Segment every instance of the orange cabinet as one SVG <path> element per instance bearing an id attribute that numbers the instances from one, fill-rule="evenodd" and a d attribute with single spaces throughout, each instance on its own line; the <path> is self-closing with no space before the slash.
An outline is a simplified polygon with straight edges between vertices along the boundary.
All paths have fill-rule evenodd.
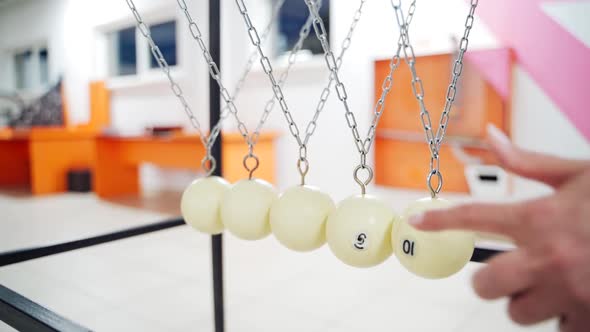
<path id="1" fill-rule="evenodd" d="M 393 75 L 393 87 L 386 100 L 384 113 L 377 129 L 375 171 L 377 184 L 396 187 L 425 189 L 429 165 L 430 154 L 426 143 L 420 118 L 420 107 L 412 91 L 411 72 L 403 60 Z M 455 103 L 450 114 L 450 119 L 444 143 L 440 151 L 441 169 L 444 179 L 444 189 L 449 191 L 468 192 L 462 161 L 451 150 L 448 144 L 455 144 L 468 154 L 478 157 L 486 163 L 494 163 L 493 159 L 486 150 L 484 141 L 486 124 L 491 123 L 506 131 L 508 127 L 508 103 L 479 70 L 477 66 L 465 61 L 462 76 L 458 85 Z M 450 53 L 417 57 L 416 69 L 423 82 L 426 107 L 430 114 L 433 129 L 435 133 L 444 107 L 446 94 L 454 58 Z M 389 59 L 375 61 L 375 101 L 380 97 L 382 81 L 389 72 Z M 510 57 L 510 52 L 504 52 L 505 56 Z"/>

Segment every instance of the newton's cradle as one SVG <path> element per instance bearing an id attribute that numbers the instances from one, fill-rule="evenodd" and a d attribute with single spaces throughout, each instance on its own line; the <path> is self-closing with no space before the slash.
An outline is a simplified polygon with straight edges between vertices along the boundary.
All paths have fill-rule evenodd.
<path id="1" fill-rule="evenodd" d="M 210 32 L 213 48 L 207 46 L 198 23 L 191 15 L 185 0 L 176 0 L 191 35 L 201 51 L 210 75 L 210 104 L 218 113 L 211 115 L 209 132 L 205 133 L 196 115 L 185 98 L 181 86 L 176 82 L 162 53 L 152 38 L 147 24 L 132 0 L 126 1 L 160 68 L 169 81 L 171 90 L 199 134 L 206 153 L 201 163 L 204 173 L 185 189 L 180 203 L 182 214 L 187 224 L 199 231 L 213 235 L 214 249 L 221 250 L 220 234 L 225 230 L 244 240 L 259 240 L 272 233 L 283 246 L 295 251 L 308 252 L 327 244 L 334 255 L 345 264 L 361 268 L 371 267 L 382 263 L 392 255 L 396 256 L 403 266 L 416 275 L 432 279 L 444 278 L 459 272 L 474 255 L 475 234 L 463 231 L 422 232 L 416 229 L 408 222 L 410 217 L 428 210 L 450 207 L 452 203 L 438 197 L 443 185 L 443 177 L 439 164 L 439 151 L 444 139 L 463 66 L 463 58 L 466 53 L 478 0 L 472 0 L 465 21 L 463 34 L 452 70 L 441 118 L 434 127 L 424 101 L 425 95 L 422 82 L 415 66 L 416 60 L 410 37 L 410 25 L 416 9 L 416 0 L 403 10 L 401 0 L 374 4 L 387 7 L 399 31 L 397 50 L 390 60 L 388 74 L 382 83 L 380 97 L 375 103 L 370 127 L 363 136 L 355 115 L 366 110 L 354 110 L 349 106 L 347 91 L 339 72 L 346 52 L 352 43 L 354 30 L 361 19 L 366 0 L 360 0 L 338 54 L 333 52 L 319 10 L 323 0 L 304 0 L 308 10 L 308 18 L 300 29 L 298 39 L 289 53 L 287 69 L 278 77 L 263 47 L 278 13 L 285 0 L 276 2 L 270 22 L 262 31 L 257 28 L 244 0 L 234 1 L 247 29 L 249 39 L 254 49 L 238 82 L 231 92 L 223 85 L 219 63 L 219 19 L 215 24 L 217 29 Z M 410 70 L 413 80 L 394 84 L 410 84 L 420 110 L 416 117 L 423 127 L 430 156 L 429 171 L 424 179 L 431 196 L 412 203 L 399 215 L 377 197 L 370 195 L 366 190 L 373 177 L 373 171 L 367 158 L 375 138 L 376 128 L 383 113 L 387 95 L 394 87 L 393 74 L 397 67 L 406 65 Z M 344 114 L 342 124 L 349 127 L 360 162 L 352 171 L 353 179 L 359 184 L 360 192 L 336 204 L 327 194 L 306 183 L 306 175 L 311 168 L 307 155 L 314 132 L 321 126 L 318 120 L 329 97 L 335 92 Z M 256 143 L 269 115 L 278 105 L 284 117 L 289 131 L 299 148 L 294 154 L 293 160 L 301 180 L 279 195 L 271 185 L 255 176 L 259 164 L 265 162 L 256 156 Z M 318 92 L 315 114 L 303 127 L 282 91 L 305 39 L 311 34 L 315 35 L 321 44 L 326 65 L 330 72 L 329 81 L 323 90 Z M 243 167 L 248 171 L 249 177 L 230 185 L 220 174 L 220 144 L 216 144 L 223 121 L 234 121 L 249 150 L 243 159 Z M 241 119 L 242 110 L 233 103 L 253 65 L 260 65 L 270 82 L 269 99 L 260 110 L 260 119 L 255 128 L 248 128 Z"/>
<path id="2" fill-rule="evenodd" d="M 185 16 L 188 29 L 201 51 L 209 72 L 209 134 L 205 135 L 199 121 L 185 97 L 181 86 L 176 82 L 162 53 L 151 37 L 149 28 L 132 0 L 125 0 L 137 22 L 137 29 L 145 37 L 160 68 L 169 81 L 172 92 L 198 132 L 206 153 L 201 163 L 205 175 L 197 179 L 185 190 L 180 203 L 184 219 L 173 219 L 62 243 L 21 249 L 0 253 L 0 267 L 158 231 L 187 224 L 201 232 L 211 234 L 215 331 L 224 332 L 222 233 L 225 229 L 243 240 L 258 240 L 272 233 L 286 248 L 301 252 L 312 251 L 327 243 L 333 254 L 345 264 L 361 268 L 379 265 L 394 253 L 404 267 L 416 275 L 432 279 L 445 278 L 459 271 L 469 260 L 481 262 L 496 254 L 496 250 L 474 247 L 474 234 L 462 231 L 422 232 L 415 229 L 407 222 L 409 217 L 427 210 L 449 207 L 451 203 L 437 197 L 443 186 L 443 178 L 439 165 L 439 151 L 445 135 L 454 101 L 478 1 L 471 1 L 446 95 L 444 109 L 435 131 L 424 102 L 424 88 L 415 66 L 416 60 L 410 38 L 409 28 L 416 9 L 416 0 L 411 0 L 405 12 L 400 1 L 374 2 L 391 11 L 391 20 L 397 23 L 399 35 L 397 50 L 390 60 L 388 74 L 382 83 L 380 97 L 375 103 L 371 124 L 362 137 L 354 115 L 366 110 L 353 110 L 349 107 L 347 90 L 339 75 L 346 51 L 352 44 L 354 30 L 361 19 L 366 0 L 360 0 L 338 54 L 334 53 L 329 43 L 324 23 L 318 12 L 323 0 L 289 0 L 306 2 L 308 18 L 300 28 L 299 37 L 289 54 L 287 67 L 278 78 L 262 47 L 285 0 L 276 0 L 269 24 L 259 33 L 243 0 L 234 0 L 248 32 L 248 38 L 254 47 L 238 82 L 231 92 L 222 84 L 220 67 L 221 1 L 209 0 L 208 44 L 202 37 L 201 28 L 191 15 L 185 0 L 177 0 L 177 5 Z M 367 160 L 384 107 L 388 93 L 394 88 L 393 73 L 401 64 L 409 67 L 412 78 L 410 82 L 396 82 L 397 86 L 410 83 L 420 111 L 416 118 L 423 127 L 430 156 L 430 168 L 425 180 L 431 196 L 412 203 L 399 216 L 378 198 L 367 193 L 366 188 L 373 178 L 373 171 Z M 352 171 L 353 179 L 360 185 L 360 192 L 336 204 L 329 196 L 306 183 L 306 175 L 310 169 L 307 153 L 323 109 L 331 94 L 337 95 L 344 113 L 343 125 L 349 126 L 360 162 Z M 292 158 L 300 176 L 300 182 L 278 195 L 269 183 L 256 179 L 255 172 L 262 161 L 256 154 L 256 144 L 267 118 L 277 105 L 282 111 L 289 131 L 299 148 Z M 314 115 L 304 127 L 296 121 L 282 90 L 304 41 L 311 33 L 320 41 L 330 76 L 327 84 L 318 94 Z M 19 330 L 85 332 L 90 330 L 0 285 L 0 320 Z M 260 64 L 272 87 L 256 128 L 251 133 L 240 118 L 241 113 L 234 103 L 252 67 Z M 242 162 L 250 177 L 231 185 L 221 177 L 221 146 L 219 138 L 222 121 L 230 121 L 228 117 L 235 122 L 249 150 Z"/>
<path id="3" fill-rule="evenodd" d="M 222 233 L 225 229 L 243 240 L 256 240 L 264 238 L 272 232 L 281 244 L 295 251 L 312 251 L 327 242 L 334 255 L 343 262 L 354 267 L 370 267 L 382 263 L 393 253 L 409 271 L 426 278 L 444 278 L 458 272 L 473 256 L 475 237 L 471 232 L 459 231 L 428 232 L 418 231 L 407 222 L 410 217 L 427 210 L 449 207 L 451 203 L 437 197 L 442 188 L 443 179 L 439 164 L 439 150 L 444 138 L 463 65 L 463 57 L 467 49 L 469 34 L 473 25 L 477 1 L 472 1 L 447 91 L 445 107 L 437 129 L 433 131 L 432 121 L 424 103 L 424 91 L 415 66 L 416 60 L 410 40 L 409 27 L 416 9 L 416 0 L 411 2 L 406 15 L 403 11 L 401 1 L 391 1 L 391 18 L 397 22 L 399 33 L 396 52 L 390 61 L 390 70 L 382 84 L 382 93 L 375 105 L 371 124 L 366 135 L 361 137 L 354 112 L 348 104 L 346 87 L 339 77 L 344 55 L 351 43 L 354 30 L 361 17 L 366 0 L 361 0 L 337 58 L 332 51 L 324 24 L 318 10 L 322 0 L 304 0 L 309 12 L 308 20 L 301 27 L 298 40 L 290 51 L 287 69 L 277 78 L 270 61 L 262 47 L 275 18 L 260 35 L 243 0 L 234 0 L 248 31 L 248 36 L 255 49 L 237 86 L 231 94 L 223 84 L 219 67 L 208 49 L 198 24 L 192 17 L 184 0 L 177 1 L 192 36 L 202 51 L 203 58 L 225 104 L 218 121 L 206 135 L 185 98 L 181 87 L 174 79 L 165 58 L 152 38 L 148 27 L 132 0 L 127 0 L 140 32 L 147 40 L 153 54 L 163 72 L 169 80 L 171 89 L 198 132 L 207 153 L 201 163 L 206 176 L 197 179 L 185 189 L 181 201 L 181 211 L 186 222 L 198 231 L 214 235 Z M 379 199 L 366 193 L 366 187 L 372 181 L 373 171 L 366 158 L 371 148 L 388 93 L 393 87 L 393 71 L 404 63 L 408 65 L 412 74 L 412 88 L 421 111 L 417 116 L 424 129 L 427 145 L 431 152 L 429 172 L 425 180 L 432 196 L 410 204 L 402 214 L 398 215 Z M 332 90 L 335 90 L 344 111 L 346 122 L 352 133 L 360 161 L 352 176 L 360 187 L 362 192 L 335 204 L 329 196 L 318 189 L 306 184 L 305 177 L 310 168 L 307 153 L 310 140 L 319 125 L 317 121 Z M 321 92 L 314 117 L 307 124 L 304 133 L 300 130 L 282 90 L 304 40 L 313 31 L 321 44 L 330 76 L 327 87 Z M 294 159 L 301 178 L 300 182 L 279 195 L 269 183 L 254 177 L 260 162 L 255 150 L 258 137 L 269 115 L 277 104 L 281 108 L 292 136 L 300 148 Z M 220 176 L 215 175 L 217 159 L 212 154 L 213 145 L 221 130 L 222 121 L 229 116 L 233 118 L 249 149 L 243 160 L 243 165 L 250 177 L 231 185 Z M 241 112 L 233 101 L 257 57 L 272 86 L 272 95 L 261 112 L 261 118 L 254 131 L 250 132 L 240 118 Z M 275 16 L 285 1 L 278 1 L 274 9 Z"/>

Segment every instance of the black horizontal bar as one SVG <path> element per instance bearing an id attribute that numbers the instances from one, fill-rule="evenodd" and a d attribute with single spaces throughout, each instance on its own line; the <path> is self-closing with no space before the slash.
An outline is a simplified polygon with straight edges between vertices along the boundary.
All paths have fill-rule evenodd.
<path id="1" fill-rule="evenodd" d="M 475 248 L 475 249 L 471 258 L 472 263 L 473 262 L 480 262 L 482 263 L 486 261 L 496 255 L 505 252 L 504 250 L 498 250 L 483 248 Z"/>
<path id="2" fill-rule="evenodd" d="M 83 248 L 105 243 L 153 232 L 183 225 L 186 225 L 182 218 L 173 219 L 136 227 L 87 238 L 58 244 L 31 248 L 21 249 L 0 253 L 0 267 L 30 260 Z"/>
<path id="3" fill-rule="evenodd" d="M 0 320 L 11 326 L 18 331 L 26 331 L 53 332 L 57 331 L 64 332 L 85 332 L 91 330 L 75 323 L 66 318 L 59 315 L 0 284 Z"/>
<path id="4" fill-rule="evenodd" d="M 0 267 L 56 254 L 62 253 L 105 243 L 119 240 L 153 232 L 183 225 L 185 225 L 183 218 L 177 218 L 147 225 L 140 226 L 97 236 L 53 245 L 29 248 L 0 253 Z M 483 262 L 495 255 L 504 251 L 476 247 L 470 261 L 479 262 Z"/>

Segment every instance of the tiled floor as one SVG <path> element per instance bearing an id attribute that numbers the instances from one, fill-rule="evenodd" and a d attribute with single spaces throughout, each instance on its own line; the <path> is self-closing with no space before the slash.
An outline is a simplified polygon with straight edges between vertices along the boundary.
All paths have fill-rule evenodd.
<path id="1" fill-rule="evenodd" d="M 470 287 L 470 278 L 479 265 L 471 262 L 461 273 L 444 280 L 430 281 L 417 278 L 405 271 L 393 258 L 373 269 L 353 269 L 337 261 L 326 246 L 316 252 L 304 254 L 294 253 L 280 246 L 271 236 L 258 242 L 245 242 L 226 234 L 225 247 L 226 324 L 228 332 L 251 331 L 434 331 L 467 332 L 556 331 L 554 322 L 528 328 L 519 327 L 510 322 L 505 312 L 506 302 L 485 302 L 477 298 Z M 210 238 L 183 226 L 134 238 L 0 268 L 0 283 L 83 325 L 98 331 L 212 331 L 212 309 L 210 247 Z M 162 220 L 170 216 L 120 206 L 100 201 L 92 195 L 60 195 L 32 199 L 0 194 L 0 251 L 79 238 L 140 224 Z M 9 327 L 0 324 L 0 331 L 12 331 Z"/>

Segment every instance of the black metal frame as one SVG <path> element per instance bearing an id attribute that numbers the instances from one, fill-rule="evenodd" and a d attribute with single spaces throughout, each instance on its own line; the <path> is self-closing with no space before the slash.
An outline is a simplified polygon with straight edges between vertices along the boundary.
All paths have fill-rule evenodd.
<path id="1" fill-rule="evenodd" d="M 75 323 L 51 311 L 15 292 L 5 287 L 0 284 L 0 319 L 18 330 L 27 331 L 62 331 L 81 332 L 90 330 Z M 83 239 L 52 245 L 23 249 L 0 253 L 0 267 L 52 255 L 119 240 L 183 225 L 185 224 L 183 219 L 177 218 L 156 223 L 132 228 Z M 215 332 L 224 332 L 225 328 L 224 319 L 223 262 L 223 238 L 221 234 L 211 236 L 214 319 L 215 323 Z M 221 41 L 220 24 L 221 26 L 220 0 L 209 0 L 209 50 L 214 61 L 220 66 Z M 214 79 L 210 78 L 209 83 L 209 107 L 210 129 L 216 124 L 220 116 L 220 92 Z M 217 167 L 213 175 L 222 176 L 222 159 L 221 134 L 212 148 L 212 156 L 217 160 Z M 470 261 L 481 262 L 502 251 L 480 248 L 476 248 Z"/>
<path id="2" fill-rule="evenodd" d="M 90 330 L 77 324 L 7 288 L 0 284 L 0 320 L 21 331 L 48 331 L 81 332 Z M 98 236 L 51 245 L 17 250 L 0 253 L 0 267 L 88 247 L 133 237 L 179 226 L 186 225 L 183 219 L 178 218 L 104 234 Z M 222 235 L 214 235 L 212 239 L 213 291 L 215 332 L 224 332 L 224 316 L 222 242 Z M 503 251 L 481 248 L 476 248 L 471 258 L 471 262 L 482 262 Z"/>
<path id="3" fill-rule="evenodd" d="M 214 319 L 215 327 L 215 332 L 224 332 L 225 326 L 224 316 L 223 277 L 223 236 L 220 234 L 211 236 L 213 291 Z M 221 71 L 221 11 L 220 4 L 221 0 L 209 0 L 209 50 L 213 60 Z M 210 128 L 214 127 L 220 119 L 221 108 L 220 91 L 215 80 L 211 76 L 209 79 L 209 118 Z M 218 163 L 213 175 L 222 176 L 223 169 L 222 160 L 222 145 L 221 143 L 222 135 L 219 135 L 216 140 L 211 151 L 213 157 Z"/>
<path id="4" fill-rule="evenodd" d="M 59 331 L 68 332 L 85 332 L 90 330 L 67 319 L 49 310 L 19 294 L 1 285 L 0 286 L 0 320 L 20 331 L 28 331 L 51 332 Z"/>

